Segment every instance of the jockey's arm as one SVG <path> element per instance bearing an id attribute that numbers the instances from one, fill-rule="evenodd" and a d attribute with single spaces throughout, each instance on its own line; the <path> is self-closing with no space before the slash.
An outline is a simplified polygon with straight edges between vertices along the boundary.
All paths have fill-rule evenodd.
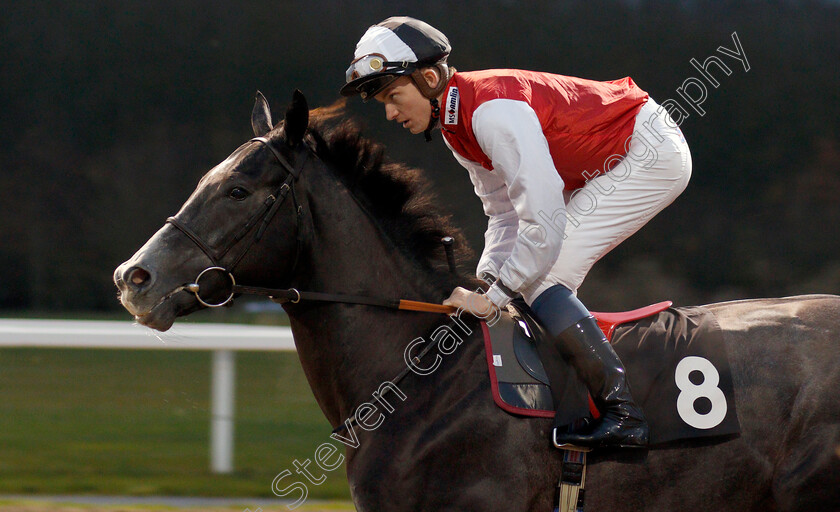
<path id="1" fill-rule="evenodd" d="M 549 224 L 548 219 L 565 219 L 565 213 L 558 215 L 557 209 L 565 209 L 563 195 L 564 183 L 556 170 L 541 126 L 534 110 L 526 102 L 504 99 L 496 99 L 483 104 L 473 113 L 473 128 L 477 141 L 485 154 L 491 159 L 494 171 L 482 170 L 484 175 L 476 174 L 484 180 L 491 173 L 505 186 L 485 196 L 485 211 L 497 212 L 497 225 L 493 225 L 493 216 L 489 228 L 494 227 L 492 240 L 497 247 L 510 247 L 509 254 L 494 274 L 498 279 L 487 292 L 487 296 L 496 306 L 504 307 L 511 299 L 513 294 L 521 291 L 548 271 L 557 259 L 564 237 L 556 224 Z M 510 214 L 511 206 L 516 217 Z M 496 236 L 504 238 L 497 241 Z M 515 221 L 515 230 L 511 227 Z"/>
<path id="2" fill-rule="evenodd" d="M 496 174 L 485 169 L 479 164 L 468 160 L 453 151 L 453 155 L 468 172 L 476 194 L 481 199 L 485 215 L 489 218 L 484 236 L 484 247 L 476 269 L 476 276 L 481 278 L 483 274 L 488 273 L 495 277 L 499 275 L 499 270 L 510 255 L 514 244 L 518 227 L 518 218 L 515 210 L 509 199 L 505 182 Z"/>

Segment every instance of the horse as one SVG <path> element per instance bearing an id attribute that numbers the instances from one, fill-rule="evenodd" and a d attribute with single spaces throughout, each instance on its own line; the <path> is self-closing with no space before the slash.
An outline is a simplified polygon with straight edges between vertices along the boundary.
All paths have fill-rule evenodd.
<path id="1" fill-rule="evenodd" d="M 338 433 L 353 417 L 361 428 L 344 428 L 346 467 L 352 499 L 358 511 L 551 511 L 562 458 L 550 444 L 551 419 L 520 418 L 498 408 L 491 399 L 484 348 L 472 335 L 453 348 L 430 352 L 438 366 L 426 375 L 406 371 L 406 348 L 450 319 L 444 314 L 393 309 L 361 301 L 301 300 L 302 289 L 333 296 L 407 298 L 439 303 L 458 285 L 475 290 L 481 282 L 461 271 L 452 272 L 439 242 L 444 235 L 456 238 L 455 253 L 460 265 L 470 255 L 462 233 L 440 212 L 422 172 L 385 159 L 383 147 L 363 136 L 338 105 L 310 110 L 302 93 L 296 91 L 282 121 L 273 126 L 269 105 L 259 93 L 250 119 L 256 138 L 244 144 L 206 174 L 180 210 L 113 274 L 121 302 L 139 323 L 165 332 L 177 318 L 233 297 L 229 280 L 276 288 L 290 287 L 299 294 L 284 303 L 303 370 L 321 410 Z M 588 510 L 713 511 L 802 511 L 838 509 L 840 502 L 840 368 L 835 361 L 840 331 L 840 296 L 810 295 L 797 297 L 743 300 L 705 305 L 721 326 L 729 357 L 742 433 L 726 442 L 669 446 L 633 455 L 610 451 L 589 453 L 586 506 Z M 462 321 L 478 334 L 479 320 L 464 314 Z M 386 382 L 399 389 L 386 400 L 382 395 Z M 210 268 L 216 269 L 198 280 L 194 277 Z"/>

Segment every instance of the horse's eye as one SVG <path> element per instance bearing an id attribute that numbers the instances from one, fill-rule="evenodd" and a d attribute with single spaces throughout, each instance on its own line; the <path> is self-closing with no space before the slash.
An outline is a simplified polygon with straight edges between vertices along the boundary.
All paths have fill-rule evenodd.
<path id="1" fill-rule="evenodd" d="M 241 187 L 234 187 L 229 193 L 229 197 L 239 201 L 243 200 L 249 196 L 249 192 L 245 189 Z"/>

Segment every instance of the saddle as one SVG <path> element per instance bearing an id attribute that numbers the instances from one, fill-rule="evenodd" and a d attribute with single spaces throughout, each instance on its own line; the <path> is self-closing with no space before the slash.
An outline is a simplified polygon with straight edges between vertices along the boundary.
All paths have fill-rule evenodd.
<path id="1" fill-rule="evenodd" d="M 616 313 L 592 313 L 624 364 L 634 397 L 645 413 L 651 429 L 651 446 L 689 438 L 737 435 L 740 431 L 726 352 L 719 326 L 712 315 L 701 308 L 673 308 L 669 300 L 631 311 Z M 570 363 L 562 361 L 566 368 L 562 389 L 551 389 L 541 358 L 551 356 L 549 336 L 524 301 L 517 299 L 510 303 L 506 312 L 492 325 L 483 324 L 487 360 L 493 398 L 497 406 L 512 414 L 527 417 L 555 418 L 555 425 L 568 425 L 583 418 L 596 420 L 600 413 Z M 555 407 L 555 399 L 562 407 Z"/>

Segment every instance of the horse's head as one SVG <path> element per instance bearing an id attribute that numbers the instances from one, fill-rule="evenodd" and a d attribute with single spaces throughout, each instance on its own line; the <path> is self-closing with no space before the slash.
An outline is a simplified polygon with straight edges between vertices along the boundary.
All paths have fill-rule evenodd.
<path id="1" fill-rule="evenodd" d="M 265 98 L 258 92 L 251 120 L 256 138 L 244 144 L 206 174 L 181 209 L 133 256 L 116 269 L 113 280 L 119 289 L 121 303 L 142 324 L 161 330 L 167 330 L 176 318 L 204 307 L 198 294 L 189 293 L 187 286 L 197 282 L 197 276 L 207 268 L 217 267 L 226 270 L 205 272 L 200 281 L 200 298 L 208 304 L 224 302 L 230 291 L 230 272 L 249 280 L 251 269 L 269 266 L 273 269 L 272 276 L 260 276 L 260 282 L 269 284 L 290 274 L 299 249 L 297 242 L 298 202 L 294 189 L 299 174 L 307 160 L 307 150 L 303 141 L 309 120 L 308 106 L 302 94 L 297 90 L 286 114 L 282 128 L 273 129 L 270 111 Z M 263 237 L 265 231 L 279 231 L 289 235 Z M 248 264 L 260 260 L 262 265 Z"/>

